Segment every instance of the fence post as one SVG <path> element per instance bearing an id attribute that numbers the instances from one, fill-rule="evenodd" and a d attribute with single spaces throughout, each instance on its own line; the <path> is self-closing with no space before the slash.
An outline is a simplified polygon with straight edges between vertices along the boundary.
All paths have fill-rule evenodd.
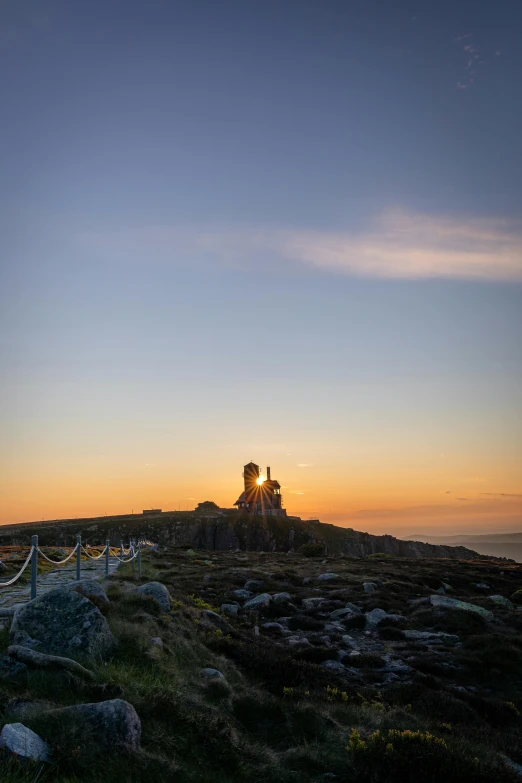
<path id="1" fill-rule="evenodd" d="M 131 554 L 133 558 L 132 561 L 132 571 L 134 574 L 135 570 L 135 560 L 134 553 L 135 555 L 134 548 L 134 543 L 132 539 L 131 542 Z"/>
<path id="2" fill-rule="evenodd" d="M 80 582 L 81 576 L 81 535 L 77 535 L 77 548 L 76 571 L 76 580 Z"/>
<path id="3" fill-rule="evenodd" d="M 124 549 L 123 542 L 124 541 L 120 540 L 120 557 L 123 561 L 124 555 Z"/>
<path id="4" fill-rule="evenodd" d="M 106 547 L 105 568 L 105 573 L 108 578 L 109 572 L 109 566 L 110 546 L 110 540 L 106 540 Z"/>
<path id="5" fill-rule="evenodd" d="M 139 542 L 138 545 L 138 553 L 137 557 L 138 563 L 138 578 L 141 579 L 141 542 Z"/>
<path id="6" fill-rule="evenodd" d="M 38 547 L 38 535 L 33 535 L 31 541 L 33 549 L 31 560 L 31 600 L 36 598 L 37 590 L 37 569 Z"/>

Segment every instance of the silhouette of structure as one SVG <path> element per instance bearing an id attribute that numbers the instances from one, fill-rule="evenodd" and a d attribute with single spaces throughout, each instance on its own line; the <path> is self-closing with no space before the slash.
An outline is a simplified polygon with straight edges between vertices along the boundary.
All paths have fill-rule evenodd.
<path id="1" fill-rule="evenodd" d="M 281 487 L 278 481 L 271 479 L 270 468 L 268 466 L 266 478 L 262 478 L 258 464 L 251 462 L 244 466 L 243 476 L 244 480 L 244 490 L 234 504 L 238 508 L 252 513 L 270 516 L 286 516 L 286 510 L 282 508 L 282 502 Z"/>

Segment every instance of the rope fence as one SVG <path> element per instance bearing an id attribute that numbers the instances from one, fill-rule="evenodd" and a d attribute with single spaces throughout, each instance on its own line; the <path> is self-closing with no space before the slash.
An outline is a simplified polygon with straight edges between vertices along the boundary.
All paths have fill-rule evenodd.
<path id="1" fill-rule="evenodd" d="M 122 541 L 119 548 L 111 547 L 108 539 L 104 548 L 98 555 L 91 555 L 81 543 L 81 536 L 77 534 L 77 543 L 67 557 L 57 561 L 50 558 L 41 550 L 38 544 L 38 535 L 33 535 L 31 542 L 31 548 L 23 565 L 19 572 L 7 582 L 0 582 L 0 588 L 7 587 L 15 583 L 22 575 L 31 563 L 31 600 L 35 598 L 37 593 L 37 581 L 38 559 L 39 554 L 47 561 L 54 565 L 62 565 L 66 563 L 76 554 L 76 581 L 81 580 L 81 558 L 82 552 L 92 560 L 100 560 L 105 554 L 105 575 L 109 576 L 109 560 L 112 555 L 120 563 L 127 563 L 132 562 L 132 569 L 134 573 L 136 561 L 138 569 L 138 577 L 141 578 L 141 552 L 153 546 L 152 542 L 146 540 L 130 541 L 129 548 L 125 549 Z"/>

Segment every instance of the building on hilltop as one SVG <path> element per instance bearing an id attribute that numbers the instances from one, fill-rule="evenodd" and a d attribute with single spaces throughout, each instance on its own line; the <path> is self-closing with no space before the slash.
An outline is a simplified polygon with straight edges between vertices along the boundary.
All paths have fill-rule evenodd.
<path id="1" fill-rule="evenodd" d="M 234 505 L 239 509 L 252 513 L 270 516 L 286 516 L 286 510 L 282 508 L 282 502 L 281 487 L 278 481 L 271 479 L 270 467 L 267 467 L 266 479 L 261 475 L 259 466 L 251 462 L 244 466 L 244 490 Z"/>

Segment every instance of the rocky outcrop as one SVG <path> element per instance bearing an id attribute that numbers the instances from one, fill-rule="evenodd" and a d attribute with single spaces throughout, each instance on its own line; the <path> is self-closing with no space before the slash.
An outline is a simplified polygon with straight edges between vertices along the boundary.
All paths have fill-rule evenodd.
<path id="1" fill-rule="evenodd" d="M 180 546 L 206 550 L 296 551 L 305 544 L 320 543 L 328 554 L 343 554 L 359 557 L 380 554 L 411 558 L 492 559 L 461 546 L 447 546 L 400 540 L 390 535 L 378 536 L 313 520 L 303 520 L 297 517 L 261 517 L 227 509 L 197 509 L 192 512 L 171 512 L 145 517 L 139 515 L 77 520 L 64 520 L 51 523 L 4 526 L 0 529 L 0 544 L 29 544 L 31 534 L 38 533 L 41 545 L 74 545 L 76 534 L 80 533 L 86 543 L 98 544 L 108 538 L 115 545 L 131 537 L 152 540 L 160 546 Z"/>
<path id="2" fill-rule="evenodd" d="M 57 588 L 31 601 L 22 607 L 15 613 L 10 632 L 10 644 L 23 646 L 53 655 L 96 658 L 104 656 L 111 652 L 116 643 L 105 618 L 91 601 L 75 592 L 64 588 Z"/>

